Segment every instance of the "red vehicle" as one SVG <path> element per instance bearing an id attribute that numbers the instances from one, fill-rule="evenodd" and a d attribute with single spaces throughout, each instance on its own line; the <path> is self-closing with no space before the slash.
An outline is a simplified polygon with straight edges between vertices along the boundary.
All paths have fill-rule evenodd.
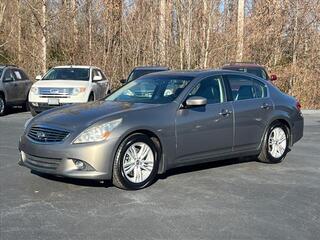
<path id="1" fill-rule="evenodd" d="M 255 63 L 247 62 L 233 62 L 223 66 L 222 69 L 238 71 L 246 72 L 257 76 L 270 81 L 274 81 L 277 80 L 277 76 L 275 75 L 271 75 L 269 76 L 267 71 L 265 67 Z"/>

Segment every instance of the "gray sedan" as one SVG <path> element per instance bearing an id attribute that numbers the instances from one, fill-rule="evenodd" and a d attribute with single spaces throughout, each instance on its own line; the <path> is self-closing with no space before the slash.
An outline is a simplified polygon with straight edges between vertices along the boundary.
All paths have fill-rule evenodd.
<path id="1" fill-rule="evenodd" d="M 279 163 L 284 159 L 289 150 L 303 135 L 303 117 L 300 110 L 300 104 L 293 98 L 283 93 L 270 83 L 260 78 L 244 73 L 222 70 L 212 71 L 191 71 L 187 72 L 171 71 L 149 74 L 127 84 L 103 100 L 90 103 L 62 107 L 44 112 L 27 122 L 24 133 L 20 140 L 19 148 L 21 155 L 20 164 L 38 172 L 74 178 L 106 180 L 110 178 L 115 186 L 125 189 L 141 189 L 151 184 L 156 178 L 157 174 L 163 173 L 172 168 L 222 159 L 244 156 L 254 156 L 260 161 L 270 163 Z"/>

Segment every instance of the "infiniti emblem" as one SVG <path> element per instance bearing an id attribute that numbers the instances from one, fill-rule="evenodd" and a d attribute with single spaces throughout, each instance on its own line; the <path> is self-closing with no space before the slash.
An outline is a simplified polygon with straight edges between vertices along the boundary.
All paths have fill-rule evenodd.
<path id="1" fill-rule="evenodd" d="M 41 131 L 37 131 L 37 134 L 36 132 L 38 139 L 42 139 L 41 140 L 46 138 L 46 134 L 45 133 Z"/>

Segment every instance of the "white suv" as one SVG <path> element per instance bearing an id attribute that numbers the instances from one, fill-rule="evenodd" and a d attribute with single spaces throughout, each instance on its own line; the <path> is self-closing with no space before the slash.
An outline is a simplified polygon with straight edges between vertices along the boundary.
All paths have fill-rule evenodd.
<path id="1" fill-rule="evenodd" d="M 33 84 L 29 93 L 29 103 L 31 112 L 33 116 L 45 110 L 58 106 L 74 103 L 82 103 L 103 98 L 110 92 L 110 85 L 104 73 L 99 68 L 91 66 L 59 66 L 51 69 L 44 75 L 44 77 L 39 76 L 35 77 L 38 81 Z"/>

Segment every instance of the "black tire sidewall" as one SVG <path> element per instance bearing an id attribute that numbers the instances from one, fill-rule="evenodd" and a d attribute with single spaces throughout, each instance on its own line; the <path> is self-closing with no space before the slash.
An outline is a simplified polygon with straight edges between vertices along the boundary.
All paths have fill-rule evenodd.
<path id="1" fill-rule="evenodd" d="M 118 155 L 117 153 L 118 158 L 117 165 L 118 163 L 118 168 L 117 168 L 119 172 L 117 173 L 123 185 L 128 189 L 136 190 L 144 188 L 149 185 L 153 182 L 157 174 L 159 164 L 159 154 L 157 149 L 153 141 L 147 136 L 143 134 L 136 134 L 131 136 L 130 136 L 126 139 L 125 139 L 121 145 L 121 148 L 118 149 Z M 154 166 L 152 171 L 149 177 L 144 181 L 140 183 L 133 183 L 127 179 L 123 171 L 123 161 L 125 153 L 130 146 L 137 142 L 142 142 L 147 144 L 151 149 L 154 155 Z"/>
<path id="2" fill-rule="evenodd" d="M 0 98 L 3 102 L 3 112 L 0 112 L 0 116 L 2 116 L 6 114 L 7 106 L 6 107 L 6 102 L 3 96 L 0 96 Z"/>
<path id="3" fill-rule="evenodd" d="M 275 123 L 269 128 L 268 133 L 266 139 L 265 147 L 266 155 L 269 161 L 273 163 L 278 163 L 282 162 L 282 161 L 285 157 L 288 151 L 289 141 L 289 133 L 287 127 L 280 123 Z M 269 137 L 271 133 L 275 128 L 280 128 L 285 132 L 286 138 L 286 148 L 284 152 L 281 157 L 277 158 L 273 157 L 269 152 Z"/>

